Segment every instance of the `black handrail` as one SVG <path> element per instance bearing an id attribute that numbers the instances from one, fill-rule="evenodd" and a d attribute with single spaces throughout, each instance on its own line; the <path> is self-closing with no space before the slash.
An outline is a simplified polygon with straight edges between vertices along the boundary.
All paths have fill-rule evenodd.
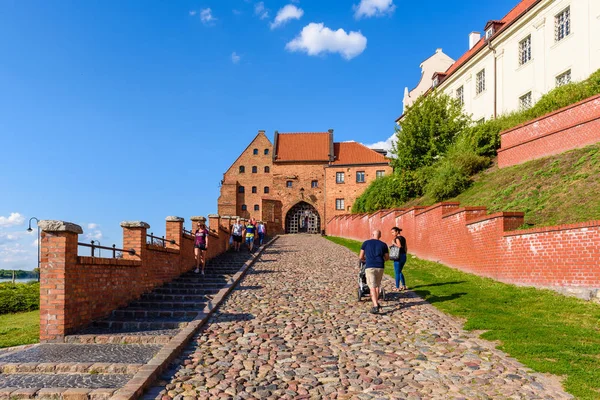
<path id="1" fill-rule="evenodd" d="M 135 249 L 130 249 L 128 250 L 116 248 L 116 246 L 114 243 L 111 247 L 96 245 L 94 240 L 92 240 L 90 244 L 79 242 L 78 243 L 79 246 L 88 247 L 92 248 L 91 249 L 91 257 L 95 257 L 95 249 L 99 249 L 112 250 L 113 254 L 112 258 L 117 258 L 117 251 L 122 252 L 126 252 L 130 254 L 130 255 L 134 255 L 136 254 Z"/>
<path id="2" fill-rule="evenodd" d="M 175 244 L 177 242 L 174 240 L 167 240 L 163 235 L 162 237 L 154 236 L 153 233 L 148 234 L 150 235 L 146 234 L 147 238 L 150 238 L 150 240 L 148 244 L 155 245 L 155 240 L 158 241 L 162 242 L 162 247 L 166 247 L 166 243 L 167 241 L 171 244 Z"/>
<path id="3" fill-rule="evenodd" d="M 190 229 L 189 231 L 184 228 L 183 229 L 183 233 L 186 234 L 194 236 L 192 235 L 194 235 L 192 231 Z"/>

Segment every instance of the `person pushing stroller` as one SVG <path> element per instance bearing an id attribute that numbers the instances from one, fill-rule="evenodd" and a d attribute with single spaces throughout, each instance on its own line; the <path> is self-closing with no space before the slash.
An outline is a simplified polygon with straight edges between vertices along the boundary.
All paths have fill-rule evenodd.
<path id="1" fill-rule="evenodd" d="M 373 307 L 370 312 L 374 314 L 379 312 L 381 308 L 379 301 L 380 288 L 383 276 L 385 261 L 389 260 L 389 253 L 387 245 L 383 241 L 379 240 L 381 236 L 381 232 L 375 229 L 372 233 L 372 238 L 366 241 L 362 244 L 359 256 L 360 260 L 365 263 L 365 271 Z"/>

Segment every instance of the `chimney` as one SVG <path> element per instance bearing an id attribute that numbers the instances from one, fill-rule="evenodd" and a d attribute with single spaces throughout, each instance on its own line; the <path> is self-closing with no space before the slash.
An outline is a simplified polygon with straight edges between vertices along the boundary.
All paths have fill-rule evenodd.
<path id="1" fill-rule="evenodd" d="M 477 43 L 480 40 L 481 36 L 479 32 L 471 32 L 469 35 L 469 49 L 472 49 Z"/>

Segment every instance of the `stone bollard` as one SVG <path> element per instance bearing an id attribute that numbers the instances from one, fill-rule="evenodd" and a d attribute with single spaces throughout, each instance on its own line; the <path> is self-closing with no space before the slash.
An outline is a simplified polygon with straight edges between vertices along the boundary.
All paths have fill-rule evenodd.
<path id="1" fill-rule="evenodd" d="M 123 249 L 125 250 L 123 253 L 123 259 L 130 260 L 136 260 L 143 261 L 146 249 L 147 230 L 151 227 L 148 223 L 141 221 L 123 221 L 120 225 L 123 229 Z M 133 255 L 128 252 L 131 248 L 136 252 Z"/>
<path id="2" fill-rule="evenodd" d="M 78 244 L 78 235 L 83 233 L 82 228 L 78 225 L 68 222 L 52 220 L 43 220 L 38 223 L 41 230 L 40 287 L 40 342 L 59 342 L 63 340 L 65 335 L 69 333 L 74 324 L 70 319 L 77 311 L 68 306 L 72 296 L 76 296 L 76 293 L 67 293 L 68 279 L 76 279 Z"/>

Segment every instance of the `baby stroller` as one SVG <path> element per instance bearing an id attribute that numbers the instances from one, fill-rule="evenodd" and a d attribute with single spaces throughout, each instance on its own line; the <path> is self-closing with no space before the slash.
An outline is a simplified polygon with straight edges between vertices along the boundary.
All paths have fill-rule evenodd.
<path id="1" fill-rule="evenodd" d="M 358 301 L 360 302 L 363 296 L 370 296 L 370 290 L 367 284 L 365 263 L 359 260 L 359 264 L 358 287 Z M 380 286 L 380 294 L 379 298 L 385 302 L 385 291 L 383 287 L 384 286 Z"/>

